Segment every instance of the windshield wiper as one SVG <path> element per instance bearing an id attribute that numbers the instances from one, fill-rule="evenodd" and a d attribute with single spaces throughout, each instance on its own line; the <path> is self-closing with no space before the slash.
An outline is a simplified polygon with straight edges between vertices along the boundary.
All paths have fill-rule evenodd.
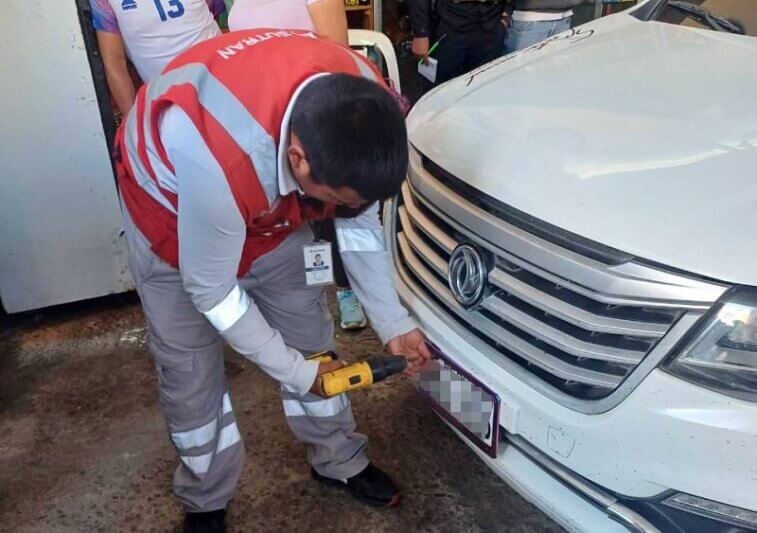
<path id="1" fill-rule="evenodd" d="M 687 13 L 690 17 L 698 22 L 706 24 L 718 31 L 745 35 L 744 29 L 736 23 L 724 17 L 715 14 L 701 7 L 688 2 L 676 0 L 668 0 L 668 5 Z"/>

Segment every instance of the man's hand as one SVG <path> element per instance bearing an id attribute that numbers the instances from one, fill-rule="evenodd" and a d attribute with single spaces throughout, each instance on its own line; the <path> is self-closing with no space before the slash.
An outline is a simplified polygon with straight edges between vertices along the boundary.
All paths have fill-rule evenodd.
<path id="1" fill-rule="evenodd" d="M 412 44 L 411 50 L 413 55 L 425 63 L 429 62 L 428 61 L 428 57 L 430 42 L 428 37 L 417 37 L 413 39 Z"/>
<path id="2" fill-rule="evenodd" d="M 431 358 L 431 354 L 426 344 L 424 335 L 417 328 L 405 334 L 398 336 L 389 341 L 387 345 L 391 353 L 395 355 L 403 355 L 408 361 L 408 365 L 405 373 L 409 375 L 413 375 L 417 373 L 424 364 Z"/>
<path id="3" fill-rule="evenodd" d="M 319 383 L 318 376 L 327 373 L 334 371 L 347 366 L 347 362 L 337 359 L 329 362 L 323 362 L 319 363 L 318 373 L 314 382 L 311 387 L 310 392 L 319 396 L 323 397 L 327 397 L 319 387 Z"/>

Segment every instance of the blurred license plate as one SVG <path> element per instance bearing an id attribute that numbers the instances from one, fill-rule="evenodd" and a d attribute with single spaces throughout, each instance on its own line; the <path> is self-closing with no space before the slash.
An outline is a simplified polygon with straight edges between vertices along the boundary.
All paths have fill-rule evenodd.
<path id="1" fill-rule="evenodd" d="M 499 418 L 500 400 L 497 394 L 466 372 L 455 365 L 438 350 L 432 347 L 434 357 L 415 378 L 418 391 L 428 402 L 433 409 L 490 456 L 496 458 L 499 433 Z"/>

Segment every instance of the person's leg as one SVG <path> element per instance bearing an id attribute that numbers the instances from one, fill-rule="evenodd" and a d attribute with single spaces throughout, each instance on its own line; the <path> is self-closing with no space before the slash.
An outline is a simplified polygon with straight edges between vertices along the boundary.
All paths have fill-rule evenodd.
<path id="1" fill-rule="evenodd" d="M 130 267 L 148 323 L 148 346 L 154 357 L 159 380 L 159 399 L 172 441 L 181 461 L 174 475 L 175 494 L 189 513 L 223 510 L 232 497 L 243 465 L 244 451 L 229 397 L 224 370 L 222 342 L 216 331 L 196 309 L 183 289 L 179 272 L 156 257 L 145 239 L 125 215 L 125 226 Z"/>
<path id="2" fill-rule="evenodd" d="M 333 332 L 333 321 L 328 310 L 323 287 L 306 285 L 302 251 L 302 246 L 313 241 L 313 236 L 308 225 L 303 225 L 277 248 L 254 262 L 248 274 L 241 281 L 270 325 L 279 330 L 286 344 L 301 351 L 304 355 L 334 349 Z M 309 393 L 303 396 L 282 386 L 282 399 L 287 422 L 297 438 L 309 445 L 309 461 L 316 472 L 329 478 L 346 479 L 359 473 L 369 464 L 365 449 L 367 437 L 357 433 L 348 398 L 346 394 L 327 399 Z"/>
<path id="3" fill-rule="evenodd" d="M 571 18 L 567 17 L 556 21 L 526 21 L 512 20 L 510 28 L 508 28 L 505 40 L 505 52 L 509 53 L 526 48 L 542 41 L 560 32 L 570 29 Z"/>
<path id="4" fill-rule="evenodd" d="M 357 297 L 350 287 L 350 283 L 345 270 L 338 247 L 338 242 L 333 218 L 320 222 L 320 237 L 323 239 L 332 243 L 332 260 L 334 272 L 334 280 L 337 288 L 336 295 L 339 313 L 340 328 L 350 330 L 365 328 L 367 324 L 367 320 Z"/>
<path id="5" fill-rule="evenodd" d="M 498 58 L 503 55 L 502 44 L 504 36 L 504 28 L 501 24 L 497 24 L 493 30 L 487 32 L 481 31 L 471 38 L 467 51 L 466 60 L 466 70 L 470 71 Z"/>
<path id="6" fill-rule="evenodd" d="M 465 67 L 469 36 L 466 34 L 458 34 L 448 33 L 442 41 L 433 56 L 437 59 L 438 63 L 435 84 L 438 85 L 465 73 L 466 69 Z"/>

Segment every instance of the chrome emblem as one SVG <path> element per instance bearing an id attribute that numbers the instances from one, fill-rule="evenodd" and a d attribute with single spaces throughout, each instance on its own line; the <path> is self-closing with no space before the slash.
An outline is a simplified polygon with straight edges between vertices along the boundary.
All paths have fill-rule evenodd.
<path id="1" fill-rule="evenodd" d="M 453 251 L 450 257 L 448 268 L 448 284 L 455 299 L 463 306 L 469 307 L 478 303 L 483 296 L 487 278 L 487 269 L 480 252 L 471 244 L 460 244 Z"/>

